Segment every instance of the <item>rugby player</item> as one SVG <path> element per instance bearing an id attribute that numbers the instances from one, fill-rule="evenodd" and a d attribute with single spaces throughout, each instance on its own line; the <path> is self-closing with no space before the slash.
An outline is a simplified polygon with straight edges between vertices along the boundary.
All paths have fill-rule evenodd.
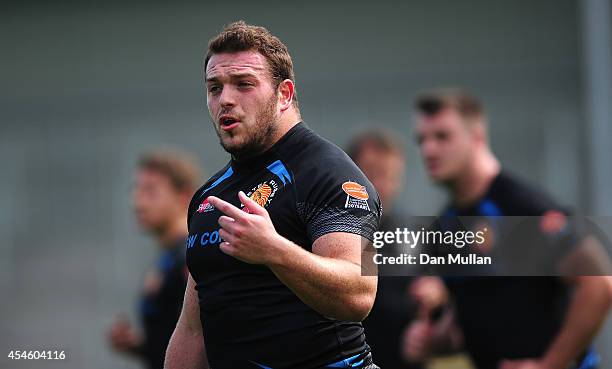
<path id="1" fill-rule="evenodd" d="M 381 221 L 380 231 L 392 231 L 399 227 L 404 227 L 408 225 L 409 221 L 405 211 L 394 206 L 402 188 L 406 164 L 405 150 L 403 144 L 394 133 L 378 129 L 373 129 L 361 133 L 353 137 L 347 149 L 347 153 L 373 184 L 378 193 L 385 211 Z M 422 365 L 406 361 L 401 355 L 402 335 L 406 327 L 415 316 L 414 305 L 410 298 L 409 289 L 412 277 L 379 277 L 378 284 L 377 297 L 373 308 L 368 317 L 363 323 L 368 338 L 368 342 L 376 356 L 376 363 L 383 368 L 408 369 L 421 369 Z"/>
<path id="2" fill-rule="evenodd" d="M 532 368 L 593 368 L 597 362 L 597 355 L 589 346 L 608 314 L 612 301 L 612 284 L 609 277 L 589 276 L 565 277 L 465 277 L 445 278 L 445 283 L 454 301 L 457 323 L 463 335 L 463 343 L 478 369 L 496 368 L 507 369 Z M 417 100 L 416 135 L 423 161 L 430 177 L 449 191 L 450 203 L 442 214 L 454 216 L 539 216 L 543 219 L 550 218 L 563 219 L 564 210 L 544 193 L 504 170 L 488 145 L 487 128 L 482 105 L 476 98 L 461 90 L 444 89 L 422 95 Z M 408 335 L 409 355 L 421 359 L 431 353 L 431 347 L 434 343 L 428 325 L 413 323 Z M 560 234 L 542 234 L 542 240 L 557 237 L 570 237 Z"/>
<path id="3" fill-rule="evenodd" d="M 145 278 L 140 303 L 140 314 L 144 331 L 141 335 L 125 318 L 119 317 L 113 324 L 109 333 L 109 341 L 115 350 L 143 360 L 148 368 L 163 368 L 165 351 L 181 311 L 184 292 L 187 281 L 184 246 L 187 233 L 185 222 L 185 213 L 191 197 L 199 184 L 200 178 L 198 168 L 190 158 L 177 152 L 153 151 L 142 156 L 138 164 L 133 195 L 133 204 L 137 220 L 142 229 L 151 234 L 156 240 L 159 252 L 156 264 L 150 269 Z"/>
<path id="4" fill-rule="evenodd" d="M 381 209 L 377 193 L 363 174 L 341 149 L 317 135 L 302 122 L 297 103 L 292 62 L 286 46 L 264 28 L 237 22 L 230 25 L 210 41 L 204 64 L 208 109 L 221 145 L 231 156 L 229 163 L 203 185 L 192 198 L 188 213 L 187 262 L 190 274 L 182 313 L 167 351 L 166 369 L 208 368 L 221 369 L 264 368 L 376 368 L 360 322 L 368 315 L 375 298 L 377 278 L 361 275 L 361 251 L 378 227 Z"/>

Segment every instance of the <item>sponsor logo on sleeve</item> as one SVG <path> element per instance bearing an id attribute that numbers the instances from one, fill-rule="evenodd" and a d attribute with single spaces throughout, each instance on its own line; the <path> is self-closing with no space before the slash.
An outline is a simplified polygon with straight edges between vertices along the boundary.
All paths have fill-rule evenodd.
<path id="1" fill-rule="evenodd" d="M 345 203 L 345 209 L 357 209 L 370 210 L 367 200 L 368 200 L 369 196 L 365 187 L 356 182 L 349 181 L 342 183 L 342 189 L 347 195 Z"/>

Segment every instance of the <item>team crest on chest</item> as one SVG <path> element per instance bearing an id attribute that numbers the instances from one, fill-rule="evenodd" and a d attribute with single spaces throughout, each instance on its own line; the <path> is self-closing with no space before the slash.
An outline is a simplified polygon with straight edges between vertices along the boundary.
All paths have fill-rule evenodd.
<path id="1" fill-rule="evenodd" d="M 270 203 L 278 190 L 279 187 L 275 180 L 270 180 L 259 184 L 253 188 L 246 195 L 261 206 L 266 207 Z M 241 205 L 243 211 L 248 212 L 248 209 Z"/>

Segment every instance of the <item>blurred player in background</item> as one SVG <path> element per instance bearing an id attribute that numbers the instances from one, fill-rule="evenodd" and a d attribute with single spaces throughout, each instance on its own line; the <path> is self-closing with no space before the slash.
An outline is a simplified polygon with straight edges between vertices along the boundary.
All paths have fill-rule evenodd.
<path id="1" fill-rule="evenodd" d="M 494 369 L 543 368 L 552 369 L 595 367 L 598 357 L 589 346 L 607 316 L 612 300 L 612 286 L 609 277 L 577 277 L 569 278 L 547 277 L 456 277 L 443 279 L 456 308 L 456 321 L 463 335 L 463 345 L 479 369 Z M 480 102 L 463 91 L 448 89 L 425 94 L 417 99 L 416 136 L 424 164 L 431 178 L 449 191 L 450 203 L 443 214 L 453 216 L 547 216 L 551 214 L 562 214 L 563 210 L 545 194 L 527 185 L 504 170 L 489 148 L 486 122 Z M 434 353 L 432 349 L 442 334 L 435 335 L 431 325 L 415 322 L 408 331 L 407 356 L 421 360 Z"/>
<path id="2" fill-rule="evenodd" d="M 137 220 L 142 229 L 154 237 L 159 249 L 159 256 L 156 263 L 145 277 L 140 304 L 140 313 L 144 330 L 142 335 L 124 318 L 118 318 L 111 327 L 109 335 L 109 342 L 115 350 L 143 360 L 148 368 L 162 368 L 166 348 L 181 311 L 185 287 L 187 282 L 187 272 L 185 262 L 185 242 L 187 233 L 186 212 L 190 199 L 198 185 L 200 180 L 199 170 L 192 160 L 183 154 L 158 151 L 143 155 L 138 164 L 133 195 L 133 204 Z"/>
<path id="3" fill-rule="evenodd" d="M 380 230 L 388 231 L 407 226 L 408 220 L 404 213 L 394 205 L 403 184 L 406 163 L 404 144 L 390 132 L 379 130 L 369 130 L 354 137 L 349 144 L 347 152 L 372 183 L 378 192 L 384 209 Z M 401 352 L 402 333 L 414 317 L 414 307 L 410 300 L 409 287 L 412 279 L 408 277 L 379 277 L 377 294 L 374 306 L 368 317 L 363 323 L 367 334 L 368 342 L 376 356 L 377 364 L 384 368 L 417 368 L 422 366 L 417 363 L 411 363 L 404 359 Z"/>

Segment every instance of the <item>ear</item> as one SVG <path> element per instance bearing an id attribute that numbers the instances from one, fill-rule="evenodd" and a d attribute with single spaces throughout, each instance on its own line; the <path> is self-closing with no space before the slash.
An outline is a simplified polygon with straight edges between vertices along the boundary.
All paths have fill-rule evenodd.
<path id="1" fill-rule="evenodd" d="M 295 86 L 293 81 L 289 79 L 285 79 L 280 83 L 278 87 L 278 91 L 279 105 L 281 112 L 283 112 L 291 107 L 293 100 L 295 92 Z"/>
<path id="2" fill-rule="evenodd" d="M 478 121 L 473 122 L 473 128 L 472 126 L 473 133 L 477 141 L 478 142 L 482 144 L 487 145 L 488 141 L 486 123 L 485 121 L 480 120 Z"/>
<path id="3" fill-rule="evenodd" d="M 462 122 L 466 130 L 471 137 L 474 141 L 479 143 L 483 141 L 486 136 L 486 132 L 484 128 L 485 124 L 484 119 L 477 117 L 462 117 Z"/>

